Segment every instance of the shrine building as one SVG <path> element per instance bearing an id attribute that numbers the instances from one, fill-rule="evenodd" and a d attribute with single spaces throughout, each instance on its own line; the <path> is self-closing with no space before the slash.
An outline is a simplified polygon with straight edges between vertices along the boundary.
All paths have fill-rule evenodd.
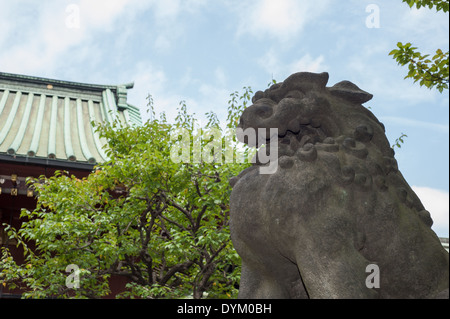
<path id="1" fill-rule="evenodd" d="M 21 223 L 20 214 L 22 207 L 32 211 L 36 205 L 35 192 L 26 185 L 27 177 L 53 176 L 56 170 L 68 171 L 70 175 L 82 178 L 90 174 L 96 164 L 109 160 L 103 148 L 106 143 L 95 130 L 91 122 L 112 123 L 116 118 L 127 124 L 141 125 L 141 117 L 139 109 L 127 102 L 127 91 L 133 88 L 133 83 L 118 85 L 101 85 L 72 82 L 0 72 L 0 246 L 8 246 L 17 262 L 23 260 L 23 253 L 5 233 L 3 224 L 9 224 L 18 229 Z M 4 287 L 0 286 L 0 298 L 20 298 L 20 293 L 5 291 Z M 111 284 L 111 290 L 115 289 Z"/>

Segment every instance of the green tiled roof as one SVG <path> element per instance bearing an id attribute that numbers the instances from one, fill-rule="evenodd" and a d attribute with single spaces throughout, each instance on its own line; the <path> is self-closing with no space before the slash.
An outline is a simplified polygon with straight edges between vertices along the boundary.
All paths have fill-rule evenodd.
<path id="1" fill-rule="evenodd" d="M 108 159 L 102 148 L 106 141 L 102 140 L 94 130 L 90 122 L 111 122 L 117 118 L 127 124 L 141 125 L 141 116 L 138 108 L 127 103 L 127 90 L 133 88 L 133 83 L 121 85 L 100 85 L 79 83 L 5 73 L 0 72 L 0 155 L 9 155 L 15 157 L 23 157 L 94 164 Z"/>

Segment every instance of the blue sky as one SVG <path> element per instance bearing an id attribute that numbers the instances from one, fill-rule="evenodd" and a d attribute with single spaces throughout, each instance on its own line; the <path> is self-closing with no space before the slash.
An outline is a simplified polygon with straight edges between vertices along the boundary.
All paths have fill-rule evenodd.
<path id="1" fill-rule="evenodd" d="M 407 180 L 413 187 L 435 220 L 434 229 L 438 235 L 448 237 L 449 193 L 449 94 L 421 88 L 410 80 L 404 80 L 406 69 L 398 66 L 388 54 L 398 41 L 411 42 L 423 52 L 434 53 L 438 47 L 447 52 L 449 45 L 448 15 L 425 9 L 411 9 L 399 0 L 274 0 L 58 0 L 38 1 L 34 0 L 0 0 L 0 71 L 89 83 L 110 84 L 135 83 L 135 88 L 129 91 L 129 102 L 145 110 L 147 93 L 152 93 L 157 112 L 164 111 L 173 119 L 180 101 L 185 99 L 189 110 L 202 118 L 204 113 L 213 110 L 225 121 L 229 93 L 241 90 L 243 86 L 251 86 L 254 91 L 265 89 L 272 78 L 281 81 L 292 73 L 301 71 L 330 72 L 329 87 L 342 80 L 349 80 L 375 96 L 367 105 L 385 125 L 391 144 L 403 133 L 407 134 L 406 143 L 396 154 L 400 169 Z"/>

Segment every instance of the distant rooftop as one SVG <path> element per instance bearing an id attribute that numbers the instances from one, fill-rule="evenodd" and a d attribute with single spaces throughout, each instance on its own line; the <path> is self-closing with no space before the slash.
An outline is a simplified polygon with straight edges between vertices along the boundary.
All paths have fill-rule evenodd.
<path id="1" fill-rule="evenodd" d="M 448 253 L 449 251 L 449 238 L 445 238 L 441 237 L 439 238 L 441 242 L 441 243 L 443 246 L 447 251 Z"/>
<path id="2" fill-rule="evenodd" d="M 20 160 L 30 162 L 59 162 L 86 164 L 91 165 L 102 162 L 108 159 L 102 148 L 107 142 L 99 138 L 90 122 L 111 122 L 118 118 L 123 122 L 132 125 L 142 125 L 141 116 L 138 108 L 127 103 L 127 90 L 133 88 L 133 83 L 118 85 L 103 85 L 72 82 L 0 72 L 0 159 Z"/>

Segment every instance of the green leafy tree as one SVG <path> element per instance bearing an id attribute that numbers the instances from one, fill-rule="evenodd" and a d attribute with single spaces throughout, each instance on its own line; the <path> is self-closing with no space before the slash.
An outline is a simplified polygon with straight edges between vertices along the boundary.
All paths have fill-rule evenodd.
<path id="1" fill-rule="evenodd" d="M 410 43 L 403 44 L 402 42 L 397 42 L 397 49 L 392 50 L 388 55 L 392 55 L 399 65 L 404 66 L 408 66 L 408 73 L 405 78 L 412 78 L 415 82 L 419 82 L 420 86 L 424 86 L 430 89 L 435 88 L 442 93 L 444 89 L 448 89 L 449 81 L 449 51 L 445 52 L 438 48 L 433 56 L 419 52 L 417 47 L 415 47 Z M 435 8 L 437 12 L 441 11 L 445 13 L 449 11 L 449 0 L 402 0 L 412 8 L 414 6 L 418 9 L 422 7 Z"/>
<path id="2" fill-rule="evenodd" d="M 402 132 L 400 137 L 396 139 L 395 143 L 391 146 L 393 150 L 394 149 L 395 149 L 396 146 L 399 150 L 401 148 L 403 143 L 404 143 L 404 138 L 409 137 L 405 134 L 403 133 Z"/>
<path id="3" fill-rule="evenodd" d="M 112 276 L 122 276 L 128 279 L 127 289 L 116 298 L 236 298 L 240 274 L 240 260 L 231 243 L 229 228 L 229 198 L 231 191 L 228 180 L 250 164 L 242 163 L 223 163 L 224 152 L 218 154 L 212 162 L 194 160 L 195 142 L 199 143 L 202 150 L 212 139 L 194 140 L 200 131 L 204 137 L 212 129 L 221 131 L 219 122 L 215 113 L 208 113 L 209 122 L 206 128 L 197 128 L 194 116 L 188 113 L 185 103 L 181 102 L 175 123 L 168 123 L 163 112 L 157 120 L 150 96 L 148 96 L 151 118 L 142 126 L 124 127 L 118 122 L 108 125 L 97 125 L 97 129 L 108 142 L 107 153 L 111 160 L 96 167 L 94 172 L 85 178 L 79 179 L 61 171 L 52 176 L 29 181 L 38 194 L 36 210 L 31 211 L 23 210 L 21 216 L 24 221 L 20 229 L 6 228 L 8 235 L 24 248 L 25 262 L 18 265 L 7 248 L 2 248 L 2 258 L 0 262 L 0 284 L 8 288 L 22 288 L 24 298 L 99 298 L 110 294 L 109 281 Z M 250 98 L 251 88 L 244 88 L 244 94 L 233 93 L 229 102 L 228 126 L 233 128 L 241 110 Z M 178 162 L 171 160 L 172 148 L 181 143 L 183 137 L 170 138 L 177 130 L 189 134 L 189 161 Z M 79 269 L 77 286 L 68 285 L 67 265 L 74 265 Z M 235 139 L 222 137 L 221 141 L 234 147 Z"/>

